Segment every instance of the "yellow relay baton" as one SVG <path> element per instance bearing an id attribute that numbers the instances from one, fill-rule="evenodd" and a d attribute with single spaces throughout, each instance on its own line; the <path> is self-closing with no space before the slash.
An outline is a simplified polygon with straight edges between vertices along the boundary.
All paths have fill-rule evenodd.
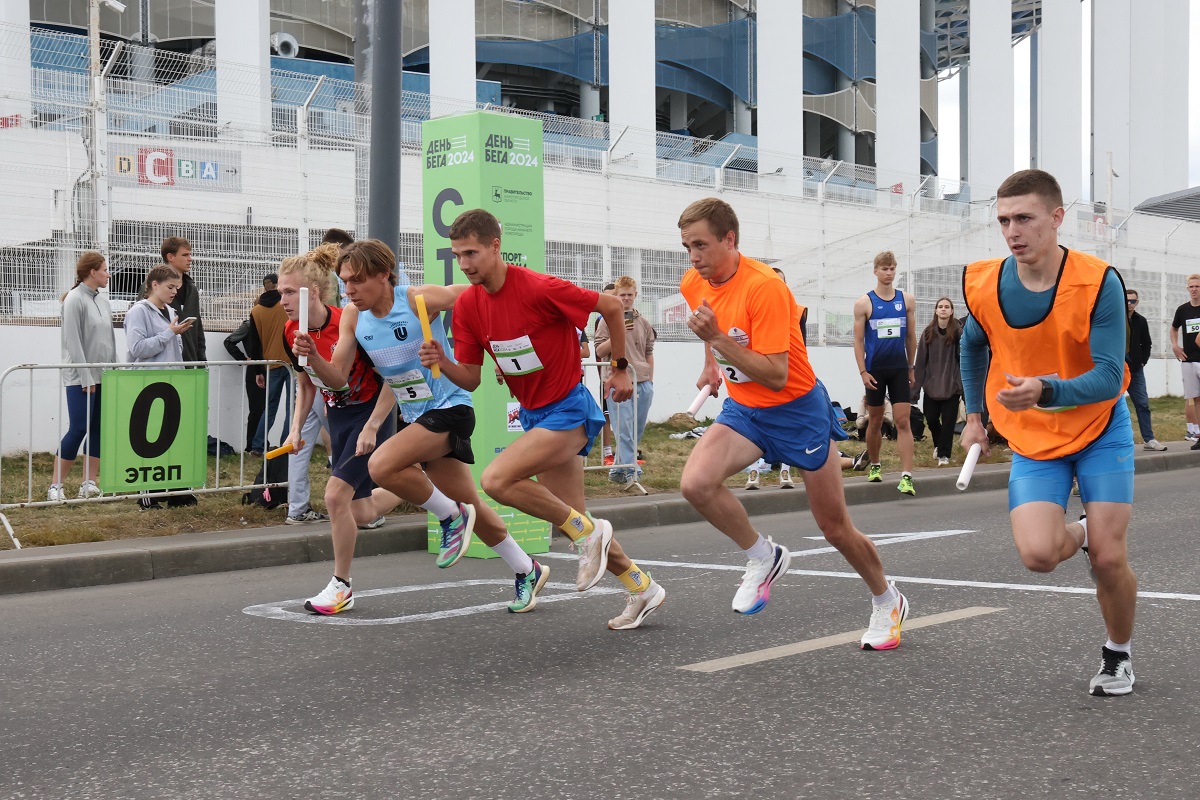
<path id="1" fill-rule="evenodd" d="M 289 443 L 269 451 L 265 455 L 265 460 L 270 460 L 294 452 L 293 444 Z M 300 446 L 303 447 L 304 441 L 300 439 Z"/>
<path id="2" fill-rule="evenodd" d="M 424 296 L 418 293 L 415 297 L 416 307 L 420 321 L 424 341 L 429 342 L 433 341 L 431 326 Z M 431 368 L 431 372 L 434 378 L 441 378 L 440 365 L 434 364 Z"/>

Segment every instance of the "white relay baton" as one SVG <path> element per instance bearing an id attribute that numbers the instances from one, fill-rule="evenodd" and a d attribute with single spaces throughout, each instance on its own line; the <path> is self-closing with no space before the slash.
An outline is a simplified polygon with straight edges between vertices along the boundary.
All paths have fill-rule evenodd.
<path id="1" fill-rule="evenodd" d="M 307 335 L 308 331 L 309 303 L 309 295 L 310 289 L 302 286 L 299 290 L 299 319 L 298 321 L 299 331 Z M 308 364 L 308 358 L 304 355 L 298 356 L 298 363 L 300 367 L 306 367 Z"/>
<path id="2" fill-rule="evenodd" d="M 687 413 L 694 418 L 705 401 L 711 396 L 712 392 L 711 387 L 706 384 L 700 391 L 689 407 Z"/>
<path id="3" fill-rule="evenodd" d="M 969 449 L 956 484 L 958 490 L 965 491 L 968 487 L 972 477 L 976 465 L 981 453 L 981 444 L 975 443 Z"/>

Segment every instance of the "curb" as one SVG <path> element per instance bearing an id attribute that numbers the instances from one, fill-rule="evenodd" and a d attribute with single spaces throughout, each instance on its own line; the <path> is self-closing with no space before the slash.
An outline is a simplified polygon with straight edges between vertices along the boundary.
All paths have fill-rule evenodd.
<path id="1" fill-rule="evenodd" d="M 133 582 L 180 576 L 329 561 L 333 556 L 327 525 L 313 525 L 299 531 L 283 525 L 249 530 L 183 534 L 167 537 L 64 545 L 0 552 L 0 595 Z M 698 512 L 677 493 L 634 498 L 608 498 L 589 504 L 590 510 L 612 522 L 615 528 L 644 528 L 704 522 Z M 375 531 L 358 531 L 355 557 L 423 550 L 427 547 L 427 523 L 416 515 L 408 515 Z M 807 492 L 799 486 L 795 490 L 764 489 L 754 492 L 734 490 L 751 517 L 808 510 Z M 1184 450 L 1172 452 L 1138 452 L 1135 459 L 1136 474 L 1150 474 L 1200 465 L 1200 453 Z M 863 477 L 851 477 L 843 481 L 848 506 L 911 501 L 895 492 L 891 482 L 870 486 Z M 920 498 L 956 495 L 957 470 L 924 470 L 915 474 Z M 1007 487 L 1009 463 L 979 466 L 970 487 L 979 492 Z"/>

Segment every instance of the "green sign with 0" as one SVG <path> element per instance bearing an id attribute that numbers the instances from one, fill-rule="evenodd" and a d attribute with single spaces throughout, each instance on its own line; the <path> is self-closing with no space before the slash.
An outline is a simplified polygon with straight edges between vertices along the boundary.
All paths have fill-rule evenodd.
<path id="1" fill-rule="evenodd" d="M 130 369 L 105 371 L 102 378 L 100 488 L 107 493 L 122 493 L 152 489 L 177 489 L 203 486 L 207 478 L 208 371 L 201 369 Z"/>

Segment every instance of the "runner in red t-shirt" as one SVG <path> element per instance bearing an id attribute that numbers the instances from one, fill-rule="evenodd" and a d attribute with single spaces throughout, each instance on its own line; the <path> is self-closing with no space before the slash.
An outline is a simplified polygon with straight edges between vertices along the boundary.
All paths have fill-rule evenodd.
<path id="1" fill-rule="evenodd" d="M 583 461 L 604 421 L 598 405 L 579 379 L 579 342 L 577 330 L 586 326 L 590 312 L 599 311 L 612 331 L 613 372 L 603 389 L 619 401 L 630 398 L 633 390 L 624 356 L 623 306 L 618 299 L 580 288 L 567 281 L 506 264 L 501 256 L 501 225 L 495 216 L 478 208 L 459 215 L 448 232 L 454 254 L 472 286 L 457 298 L 452 321 L 456 362 L 447 358 L 438 342 L 425 342 L 420 351 L 422 366 L 439 364 L 443 375 L 471 392 L 478 386 L 485 352 L 491 355 L 520 406 L 520 420 L 525 433 L 496 457 L 483 472 L 481 483 L 486 493 L 497 501 L 557 525 L 572 541 L 581 542 L 577 589 L 583 592 L 598 583 L 606 569 L 618 577 L 630 593 L 624 612 L 607 623 L 614 631 L 635 628 L 666 599 L 664 590 L 624 554 L 608 521 L 586 516 L 583 486 Z"/>
<path id="2" fill-rule="evenodd" d="M 760 535 L 741 504 L 723 482 L 760 458 L 787 463 L 801 470 L 813 516 L 825 537 L 860 574 L 875 598 L 870 624 L 860 643 L 864 649 L 890 649 L 899 645 L 901 626 L 908 612 L 908 602 L 886 578 L 875 544 L 855 528 L 846 507 L 836 440 L 845 439 L 823 384 L 814 376 L 799 327 L 799 309 L 789 289 L 766 265 L 739 253 L 739 224 L 734 210 L 724 201 L 710 197 L 690 204 L 677 221 L 692 266 L 682 278 L 681 291 L 692 310 L 687 326 L 704 344 L 705 365 L 696 386 L 717 389 L 723 381 L 729 394 L 717 418 L 690 454 L 681 477 L 681 493 L 705 518 L 746 552 L 749 562 L 731 607 L 741 614 L 756 614 L 768 604 L 772 584 L 788 572 L 789 550 Z"/>

